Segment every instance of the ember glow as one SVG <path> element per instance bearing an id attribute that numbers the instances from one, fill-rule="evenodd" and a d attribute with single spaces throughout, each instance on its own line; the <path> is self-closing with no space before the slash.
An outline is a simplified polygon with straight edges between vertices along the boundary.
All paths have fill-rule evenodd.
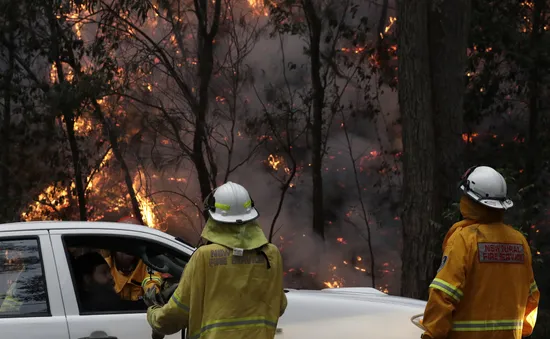
<path id="1" fill-rule="evenodd" d="M 337 275 L 338 267 L 334 265 L 329 265 L 329 272 L 330 272 L 332 276 L 330 280 L 324 282 L 324 285 L 329 288 L 339 288 L 344 287 L 345 279 Z"/>
<path id="2" fill-rule="evenodd" d="M 478 137 L 479 135 L 478 133 L 474 133 L 470 134 L 465 133 L 461 135 L 464 142 L 471 143 L 473 142 L 474 138 Z"/>
<path id="3" fill-rule="evenodd" d="M 389 23 L 385 28 L 384 33 L 388 33 L 394 24 L 397 20 L 396 17 L 394 17 L 390 16 L 389 19 Z"/>
<path id="4" fill-rule="evenodd" d="M 248 3 L 254 14 L 258 16 L 267 16 L 269 15 L 269 11 L 265 4 L 265 0 L 248 0 Z"/>
<path id="5" fill-rule="evenodd" d="M 324 282 L 324 285 L 329 288 L 339 288 L 343 287 L 342 283 L 338 281 L 334 281 L 330 282 Z"/>
<path id="6" fill-rule="evenodd" d="M 347 243 L 343 238 L 339 237 L 340 238 L 336 238 L 336 241 L 343 244 L 347 244 Z"/>
<path id="7" fill-rule="evenodd" d="M 270 154 L 268 158 L 268 163 L 271 168 L 276 171 L 280 168 L 278 167 L 284 163 L 284 162 L 283 158 L 275 155 Z"/>

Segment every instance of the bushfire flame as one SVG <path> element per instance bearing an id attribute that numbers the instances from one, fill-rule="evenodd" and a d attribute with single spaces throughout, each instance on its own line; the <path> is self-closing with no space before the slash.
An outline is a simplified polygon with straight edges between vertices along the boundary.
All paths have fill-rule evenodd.
<path id="1" fill-rule="evenodd" d="M 248 0 L 248 3 L 252 10 L 255 15 L 268 16 L 269 14 L 269 10 L 265 4 L 264 0 Z"/>
<path id="2" fill-rule="evenodd" d="M 60 209 L 68 207 L 76 201 L 71 195 L 75 187 L 74 182 L 72 182 L 69 189 L 62 189 L 54 184 L 46 188 L 39 196 L 37 200 L 33 205 L 35 213 L 23 214 L 23 219 L 28 220 L 45 218 L 46 213 L 39 213 L 38 208 L 46 209 L 50 203 Z M 147 226 L 154 228 L 159 228 L 159 221 L 155 212 L 158 206 L 149 196 L 147 179 L 142 172 L 138 171 L 133 180 L 133 186 L 143 219 Z M 96 125 L 93 120 L 80 117 L 75 123 L 75 130 L 80 134 L 86 134 L 92 131 Z M 291 170 L 285 166 L 284 157 L 270 154 L 266 162 L 275 172 L 282 168 L 287 175 Z M 265 0 L 247 0 L 254 15 L 261 16 L 269 16 L 269 10 L 265 4 Z M 87 195 L 93 194 L 100 189 L 98 184 L 105 176 L 87 177 Z M 333 275 L 334 276 L 323 284 L 329 288 L 342 288 L 345 282 L 343 278 Z M 74 23 L 74 29 L 77 36 L 81 38 L 82 21 L 76 13 L 69 16 Z M 366 48 L 361 46 L 352 48 L 341 48 L 342 52 L 358 54 L 363 54 Z M 389 32 L 396 21 L 396 17 L 389 17 L 389 22 L 381 34 L 382 38 Z M 366 269 L 359 266 L 352 266 L 358 262 L 364 265 L 363 260 L 359 255 L 348 268 L 352 267 L 356 270 L 366 272 Z M 365 160 L 371 160 L 380 156 L 379 152 L 371 150 L 370 154 L 361 159 L 361 163 Z M 57 70 L 54 63 L 50 71 L 50 79 L 52 83 L 57 81 Z M 147 92 L 153 92 L 158 84 L 146 82 L 142 84 Z M 111 160 L 112 154 L 110 151 L 99 167 L 105 167 Z M 182 178 L 168 178 L 169 182 L 186 183 L 188 179 Z M 72 81 L 73 75 L 70 70 L 65 72 L 65 80 Z M 127 207 L 127 199 L 121 198 L 116 204 Z M 219 96 L 214 99 L 221 104 L 227 101 L 223 96 Z M 188 57 L 187 62 L 192 65 L 196 65 L 198 60 Z M 170 35 L 170 43 L 175 46 L 177 42 L 174 35 Z M 345 238 L 336 238 L 337 242 L 346 246 Z M 377 64 L 376 57 L 368 57 L 372 64 Z M 258 140 L 268 139 L 273 140 L 271 136 L 260 136 Z M 154 27 L 156 24 L 159 13 L 154 13 Z M 330 271 L 335 271 L 337 266 L 331 265 Z M 123 69 L 119 68 L 119 76 L 122 76 Z M 391 50 L 395 52 L 395 46 L 390 46 Z M 289 183 L 290 187 L 294 187 L 295 183 Z M 344 261 L 344 265 L 348 265 L 348 261 Z M 182 68 L 182 63 L 177 65 Z M 383 291 L 387 293 L 387 287 Z M 128 32 L 133 30 L 129 27 Z M 290 268 L 289 272 L 295 270 Z"/>
<path id="3" fill-rule="evenodd" d="M 157 206 L 152 200 L 148 198 L 148 189 L 147 180 L 145 176 L 142 171 L 138 171 L 134 178 L 133 182 L 134 190 L 136 194 L 136 198 L 139 204 L 140 210 L 144 223 L 149 227 L 158 229 L 159 227 L 157 218 L 155 212 Z"/>
<path id="4" fill-rule="evenodd" d="M 324 282 L 324 285 L 329 288 L 340 288 L 344 286 L 338 281 L 334 281 L 332 282 Z"/>
<path id="5" fill-rule="evenodd" d="M 269 166 L 275 170 L 278 170 L 279 166 L 280 165 L 284 162 L 283 161 L 282 157 L 270 154 L 268 158 L 268 160 Z"/>

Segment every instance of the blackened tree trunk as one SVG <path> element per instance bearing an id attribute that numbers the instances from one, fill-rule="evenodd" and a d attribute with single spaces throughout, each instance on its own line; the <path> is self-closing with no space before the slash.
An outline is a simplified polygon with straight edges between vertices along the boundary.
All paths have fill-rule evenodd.
<path id="1" fill-rule="evenodd" d="M 461 139 L 463 112 L 464 78 L 466 51 L 466 39 L 469 26 L 470 0 L 451 1 L 447 0 L 435 4 L 428 0 L 403 0 L 398 4 L 399 102 L 402 116 L 404 157 L 403 162 L 403 238 L 401 294 L 408 297 L 427 299 L 429 282 L 434 278 L 440 260 L 443 213 L 456 194 L 456 184 L 461 168 Z"/>
<path id="2" fill-rule="evenodd" d="M 78 201 L 80 221 L 87 221 L 87 210 L 86 205 L 85 190 L 83 182 L 80 158 L 80 152 L 76 138 L 74 126 L 75 120 L 75 116 L 70 108 L 63 108 L 63 116 L 65 123 L 71 154 L 73 164 L 74 178 Z M 59 76 L 63 76 L 63 72 L 58 70 Z M 62 67 L 61 62 L 57 62 L 58 67 Z"/>
<path id="3" fill-rule="evenodd" d="M 214 13 L 212 19 L 212 24 L 208 32 L 207 8 L 209 2 L 205 0 L 195 0 L 195 11 L 198 22 L 198 48 L 199 76 L 200 80 L 198 106 L 195 109 L 195 131 L 193 139 L 192 156 L 197 172 L 201 194 L 203 201 L 207 197 L 216 185 L 215 176 L 215 172 L 208 168 L 205 157 L 204 152 L 205 147 L 208 147 L 208 134 L 206 126 L 206 119 L 208 110 L 209 92 L 209 87 L 212 75 L 214 64 L 214 40 L 218 32 L 221 12 L 221 0 L 216 0 L 214 4 Z M 206 210 L 204 213 L 205 220 L 208 217 Z"/>
<path id="4" fill-rule="evenodd" d="M 457 182 L 460 177 L 463 167 L 461 159 L 464 144 L 462 138 L 464 109 L 465 77 L 467 58 L 466 52 L 470 22 L 471 0 L 447 0 L 440 3 L 440 8 L 431 8 L 429 19 L 430 56 L 432 100 L 436 154 L 435 161 L 436 188 L 434 204 L 435 218 L 436 225 L 447 228 L 446 222 L 443 218 L 443 212 L 450 207 L 457 195 Z M 440 264 L 442 235 L 445 230 L 437 230 L 435 240 L 435 258 L 431 264 L 434 272 Z"/>
<path id="5" fill-rule="evenodd" d="M 74 174 L 74 178 L 78 201 L 80 221 L 87 221 L 87 210 L 86 205 L 85 190 L 83 182 L 80 158 L 80 152 L 76 138 L 74 126 L 75 122 L 75 116 L 70 108 L 62 108 L 63 115 L 67 132 L 67 135 L 71 152 Z M 62 67 L 61 62 L 56 62 L 57 67 Z M 58 70 L 59 76 L 63 76 L 63 72 Z"/>
<path id="6" fill-rule="evenodd" d="M 74 179 L 78 201 L 80 221 L 87 221 L 87 209 L 86 204 L 85 189 L 83 181 L 81 165 L 80 152 L 76 138 L 74 126 L 75 120 L 75 116 L 73 110 L 72 103 L 62 103 L 59 108 L 63 116 L 66 128 L 67 136 L 71 152 L 74 174 Z M 61 60 L 61 52 L 62 52 L 60 43 L 62 34 L 60 34 L 58 24 L 54 15 L 54 7 L 52 6 L 48 11 L 48 20 L 51 31 L 51 55 L 57 70 L 57 75 L 59 83 L 66 83 L 63 68 L 63 64 Z"/>
<path id="7" fill-rule="evenodd" d="M 322 165 L 324 147 L 323 146 L 323 119 L 324 97 L 324 90 L 320 75 L 321 69 L 321 64 L 320 47 L 322 26 L 320 16 L 316 13 L 314 5 L 311 0 L 305 0 L 303 4 L 304 10 L 309 26 L 309 40 L 311 68 L 311 77 L 313 92 L 313 104 L 312 141 L 312 167 L 313 201 L 313 231 L 324 239 L 324 229 L 325 223 L 323 201 L 323 188 Z"/>
<path id="8" fill-rule="evenodd" d="M 10 161 L 11 143 L 10 139 L 11 123 L 11 110 L 12 88 L 12 82 L 15 64 L 15 50 L 13 29 L 9 29 L 8 50 L 8 61 L 7 70 L 4 75 L 4 108 L 2 116 L 2 121 L 0 142 L 1 146 L 0 155 L 1 153 L 0 162 L 0 222 L 8 222 L 13 221 L 14 213 L 13 205 L 10 200 L 11 183 L 10 176 Z"/>
<path id="9" fill-rule="evenodd" d="M 426 242 L 431 240 L 435 233 L 432 221 L 435 215 L 434 206 L 435 168 L 434 170 L 435 148 L 429 56 L 428 14 L 429 0 L 403 0 L 398 3 L 398 70 L 399 88 L 398 95 L 403 127 L 403 213 L 402 217 L 403 231 L 401 295 L 417 298 L 424 297 L 428 280 L 432 278 L 434 272 L 428 264 L 433 261 L 432 252 Z"/>
<path id="10" fill-rule="evenodd" d="M 129 193 L 133 211 L 136 218 L 141 224 L 144 224 L 143 218 L 133 185 L 132 177 L 128 166 L 122 154 L 118 140 L 118 134 L 104 114 L 98 102 L 94 98 L 93 100 L 94 110 L 97 118 L 102 124 L 104 129 L 104 133 L 108 138 L 111 144 L 113 153 L 120 165 L 123 173 L 128 192 Z"/>

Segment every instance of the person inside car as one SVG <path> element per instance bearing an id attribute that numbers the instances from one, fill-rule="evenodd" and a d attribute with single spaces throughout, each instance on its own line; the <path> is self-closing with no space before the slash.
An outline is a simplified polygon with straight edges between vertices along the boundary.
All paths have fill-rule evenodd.
<path id="1" fill-rule="evenodd" d="M 122 300 L 116 292 L 114 287 L 115 283 L 110 271 L 110 268 L 105 259 L 100 253 L 94 252 L 90 252 L 80 256 L 75 259 L 74 264 L 76 275 L 77 286 L 79 290 L 80 301 L 83 312 L 103 312 L 116 311 L 143 310 L 147 309 L 145 303 L 141 300 L 136 301 Z"/>
<path id="2" fill-rule="evenodd" d="M 21 251 L 13 250 L 5 250 L 4 259 L 0 268 L 2 273 L 2 276 L 7 278 L 2 289 L 6 291 L 2 301 L 0 293 L 0 314 L 10 313 L 15 314 L 19 313 L 23 302 L 24 293 L 22 285 L 24 285 L 29 278 L 26 271 Z"/>
<path id="3" fill-rule="evenodd" d="M 114 280 L 116 293 L 123 299 L 133 301 L 142 300 L 145 294 L 147 294 L 153 297 L 159 293 L 162 282 L 162 278 L 161 274 L 150 269 L 145 265 L 141 259 L 132 255 L 118 251 L 111 251 L 105 258 L 110 267 L 110 271 Z M 142 225 L 137 219 L 130 217 L 124 217 L 117 222 Z"/>

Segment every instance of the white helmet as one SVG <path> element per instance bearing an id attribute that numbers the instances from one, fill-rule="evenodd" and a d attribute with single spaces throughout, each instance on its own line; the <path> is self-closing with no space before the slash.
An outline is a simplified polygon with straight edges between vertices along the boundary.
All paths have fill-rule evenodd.
<path id="1" fill-rule="evenodd" d="M 231 182 L 227 182 L 214 190 L 206 199 L 205 207 L 209 212 L 211 218 L 216 221 L 221 223 L 242 224 L 249 222 L 258 218 L 259 214 L 254 206 L 254 202 L 251 198 L 247 190 L 241 185 Z"/>
<path id="2" fill-rule="evenodd" d="M 488 207 L 496 209 L 502 209 L 506 210 L 513 207 L 513 202 L 507 198 L 507 187 L 506 182 L 503 176 L 493 168 L 486 166 L 474 166 L 467 170 L 463 176 L 460 185 L 460 190 L 477 202 Z"/>

